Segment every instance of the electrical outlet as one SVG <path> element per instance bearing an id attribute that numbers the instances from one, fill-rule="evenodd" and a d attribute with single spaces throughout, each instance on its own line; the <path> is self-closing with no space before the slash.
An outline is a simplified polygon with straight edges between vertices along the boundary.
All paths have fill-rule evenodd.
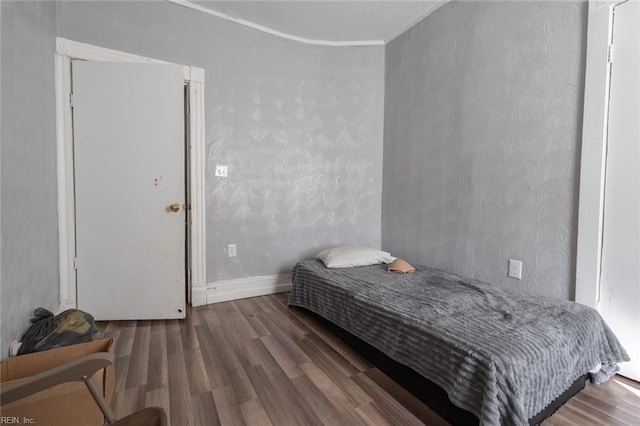
<path id="1" fill-rule="evenodd" d="M 522 261 L 515 260 L 511 259 L 509 259 L 508 266 L 508 277 L 514 278 L 517 279 L 522 279 L 522 268 L 523 264 Z"/>
<path id="2" fill-rule="evenodd" d="M 228 257 L 236 257 L 237 255 L 237 249 L 236 244 L 229 244 L 228 247 Z"/>
<path id="3" fill-rule="evenodd" d="M 215 176 L 222 177 L 227 177 L 228 167 L 229 166 L 224 165 L 220 165 L 216 164 L 215 172 Z"/>

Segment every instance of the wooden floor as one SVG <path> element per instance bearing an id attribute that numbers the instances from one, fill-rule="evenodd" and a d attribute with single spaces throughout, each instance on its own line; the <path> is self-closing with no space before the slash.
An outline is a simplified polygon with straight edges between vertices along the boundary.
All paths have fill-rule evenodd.
<path id="1" fill-rule="evenodd" d="M 115 340 L 116 366 L 116 386 L 113 404 L 117 415 L 122 416 L 146 406 L 164 406 L 172 425 L 285 425 L 294 424 L 445 425 L 445 421 L 366 361 L 301 310 L 286 307 L 286 293 L 190 308 L 186 320 L 156 321 L 115 321 L 98 324 L 103 332 Z M 640 384 L 618 377 L 604 385 L 588 387 L 558 410 L 544 425 L 640 425 Z"/>

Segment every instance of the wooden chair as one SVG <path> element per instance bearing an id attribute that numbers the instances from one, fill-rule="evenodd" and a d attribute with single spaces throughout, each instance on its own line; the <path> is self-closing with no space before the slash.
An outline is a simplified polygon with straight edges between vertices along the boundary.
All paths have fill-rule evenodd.
<path id="1" fill-rule="evenodd" d="M 2 405 L 8 404 L 49 388 L 64 383 L 78 381 L 84 382 L 91 394 L 103 413 L 109 425 L 126 426 L 130 425 L 149 426 L 167 426 L 166 414 L 161 407 L 149 407 L 116 421 L 114 413 L 91 378 L 96 372 L 113 364 L 114 356 L 110 353 L 102 352 L 88 355 L 44 372 L 0 386 L 0 401 Z"/>

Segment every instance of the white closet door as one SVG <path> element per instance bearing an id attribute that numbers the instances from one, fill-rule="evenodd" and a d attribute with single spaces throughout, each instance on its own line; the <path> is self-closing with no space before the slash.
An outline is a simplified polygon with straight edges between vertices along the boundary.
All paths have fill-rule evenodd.
<path id="1" fill-rule="evenodd" d="M 607 165 L 605 192 L 602 265 L 599 309 L 603 317 L 618 337 L 632 359 L 630 363 L 620 363 L 621 374 L 635 380 L 640 380 L 640 83 L 640 2 L 630 1 L 615 7 L 613 40 L 614 50 L 611 78 Z"/>
<path id="2" fill-rule="evenodd" d="M 74 61 L 72 65 L 73 79 L 73 115 L 77 257 L 77 284 L 78 306 L 101 320 L 185 318 L 185 165 L 184 88 L 182 67 L 174 65 Z"/>

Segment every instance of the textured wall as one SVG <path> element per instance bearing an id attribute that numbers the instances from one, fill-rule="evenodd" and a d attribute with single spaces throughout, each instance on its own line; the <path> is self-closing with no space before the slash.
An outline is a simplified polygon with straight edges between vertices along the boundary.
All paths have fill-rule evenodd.
<path id="1" fill-rule="evenodd" d="M 209 282 L 223 279 L 272 274 L 290 270 L 295 262 L 329 245 L 343 243 L 380 246 L 381 225 L 382 145 L 384 51 L 382 47 L 342 48 L 308 46 L 275 37 L 166 2 L 65 2 L 58 5 L 58 32 L 60 36 L 92 44 L 205 68 L 206 73 L 207 205 L 207 265 Z M 215 164 L 229 165 L 229 178 L 214 177 Z M 229 259 L 225 254 L 228 243 L 237 243 L 238 257 Z"/>
<path id="2" fill-rule="evenodd" d="M 526 291 L 569 298 L 573 297 L 579 161 L 583 96 L 583 75 L 586 40 L 586 2 L 451 2 L 386 46 L 384 165 L 382 228 L 383 249 L 416 262 L 435 266 Z M 506 278 L 508 258 L 521 259 L 524 263 L 522 282 Z"/>
<path id="3" fill-rule="evenodd" d="M 2 101 L 1 158 L 1 228 L 2 262 L 0 293 L 1 315 L 0 357 L 4 358 L 10 341 L 19 338 L 28 325 L 28 321 L 35 307 L 41 306 L 54 310 L 58 308 L 58 279 L 57 207 L 54 83 L 55 23 L 55 4 L 47 2 L 4 2 L 0 2 L 2 24 L 1 43 L 2 68 L 1 83 Z"/>

